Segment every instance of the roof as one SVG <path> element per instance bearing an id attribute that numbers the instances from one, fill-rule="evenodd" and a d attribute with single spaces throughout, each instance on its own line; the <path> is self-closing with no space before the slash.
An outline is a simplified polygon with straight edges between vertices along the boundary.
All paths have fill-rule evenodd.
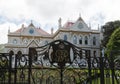
<path id="1" fill-rule="evenodd" d="M 45 35 L 50 35 L 50 34 L 40 28 L 36 28 L 36 29 L 40 34 Z"/>
<path id="2" fill-rule="evenodd" d="M 12 33 L 18 33 L 22 32 L 22 28 L 19 29 Z"/>
<path id="3" fill-rule="evenodd" d="M 68 21 L 68 23 L 67 21 L 63 27 L 64 28 L 69 28 L 75 23 L 71 22 Z"/>
<path id="4" fill-rule="evenodd" d="M 26 31 L 26 29 L 30 27 L 31 26 L 33 26 L 35 30 L 35 31 L 39 33 L 39 35 L 51 35 L 42 29 L 40 28 L 35 28 L 33 24 L 32 23 L 27 27 L 26 27 L 22 28 L 24 27 L 20 28 L 14 32 L 10 32 L 13 34 L 15 33 L 16 34 L 23 33 L 21 32 Z M 28 31 L 28 30 L 27 29 L 27 31 Z"/>

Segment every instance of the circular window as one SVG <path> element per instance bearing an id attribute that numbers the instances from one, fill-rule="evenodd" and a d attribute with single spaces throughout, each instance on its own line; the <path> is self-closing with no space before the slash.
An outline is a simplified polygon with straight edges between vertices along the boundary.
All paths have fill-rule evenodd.
<path id="1" fill-rule="evenodd" d="M 29 31 L 30 34 L 33 34 L 34 32 L 33 28 L 32 30 L 31 28 Z"/>

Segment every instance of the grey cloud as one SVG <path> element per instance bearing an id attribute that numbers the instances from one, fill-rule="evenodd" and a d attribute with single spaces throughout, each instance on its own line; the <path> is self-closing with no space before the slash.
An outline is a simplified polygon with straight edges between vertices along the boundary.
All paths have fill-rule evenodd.
<path id="1" fill-rule="evenodd" d="M 64 11 L 65 6 L 65 2 L 62 0 L 57 1 L 59 0 L 34 0 L 36 1 L 31 0 L 27 0 L 26 3 L 30 8 L 43 17 L 47 18 L 51 18 L 51 19 L 55 17 L 59 14 L 60 16 L 61 13 L 65 13 L 61 11 Z"/>

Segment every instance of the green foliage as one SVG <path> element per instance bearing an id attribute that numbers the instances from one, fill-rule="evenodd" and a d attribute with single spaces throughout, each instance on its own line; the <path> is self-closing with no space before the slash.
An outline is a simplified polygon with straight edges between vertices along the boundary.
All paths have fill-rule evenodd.
<path id="1" fill-rule="evenodd" d="M 103 35 L 103 40 L 102 45 L 106 47 L 106 45 L 108 42 L 110 38 L 110 37 L 114 30 L 120 27 L 120 21 L 118 20 L 116 21 L 107 22 L 104 26 L 103 24 L 102 29 L 104 30 Z"/>
<path id="2" fill-rule="evenodd" d="M 109 56 L 112 50 L 116 51 L 119 50 L 120 50 L 120 27 L 118 28 L 114 31 L 110 37 L 110 38 L 107 44 L 107 55 Z M 119 55 L 117 53 L 114 55 Z"/>

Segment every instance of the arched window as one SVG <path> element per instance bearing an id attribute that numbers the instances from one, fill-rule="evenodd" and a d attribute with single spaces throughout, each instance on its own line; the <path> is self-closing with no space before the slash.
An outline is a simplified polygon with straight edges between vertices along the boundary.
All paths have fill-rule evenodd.
<path id="1" fill-rule="evenodd" d="M 85 45 L 89 44 L 88 43 L 88 38 L 89 37 L 85 36 Z"/>
<path id="2" fill-rule="evenodd" d="M 93 37 L 93 45 L 96 45 L 96 37 Z"/>
<path id="3" fill-rule="evenodd" d="M 20 51 L 18 51 L 17 54 L 18 56 L 16 57 L 20 58 L 22 56 L 22 52 Z"/>
<path id="4" fill-rule="evenodd" d="M 73 38 L 73 43 L 76 44 L 77 44 L 77 37 L 75 35 Z"/>
<path id="5" fill-rule="evenodd" d="M 13 53 L 12 49 L 9 53 L 10 55 L 14 55 L 14 51 Z"/>
<path id="6" fill-rule="evenodd" d="M 96 56 L 96 51 L 93 51 L 93 54 L 95 58 Z"/>
<path id="7" fill-rule="evenodd" d="M 13 44 L 17 44 L 17 40 L 15 38 L 13 41 Z"/>
<path id="8" fill-rule="evenodd" d="M 64 35 L 64 40 L 67 41 L 67 35 Z"/>
<path id="9" fill-rule="evenodd" d="M 80 44 L 82 44 L 82 36 L 80 36 L 79 43 Z"/>

